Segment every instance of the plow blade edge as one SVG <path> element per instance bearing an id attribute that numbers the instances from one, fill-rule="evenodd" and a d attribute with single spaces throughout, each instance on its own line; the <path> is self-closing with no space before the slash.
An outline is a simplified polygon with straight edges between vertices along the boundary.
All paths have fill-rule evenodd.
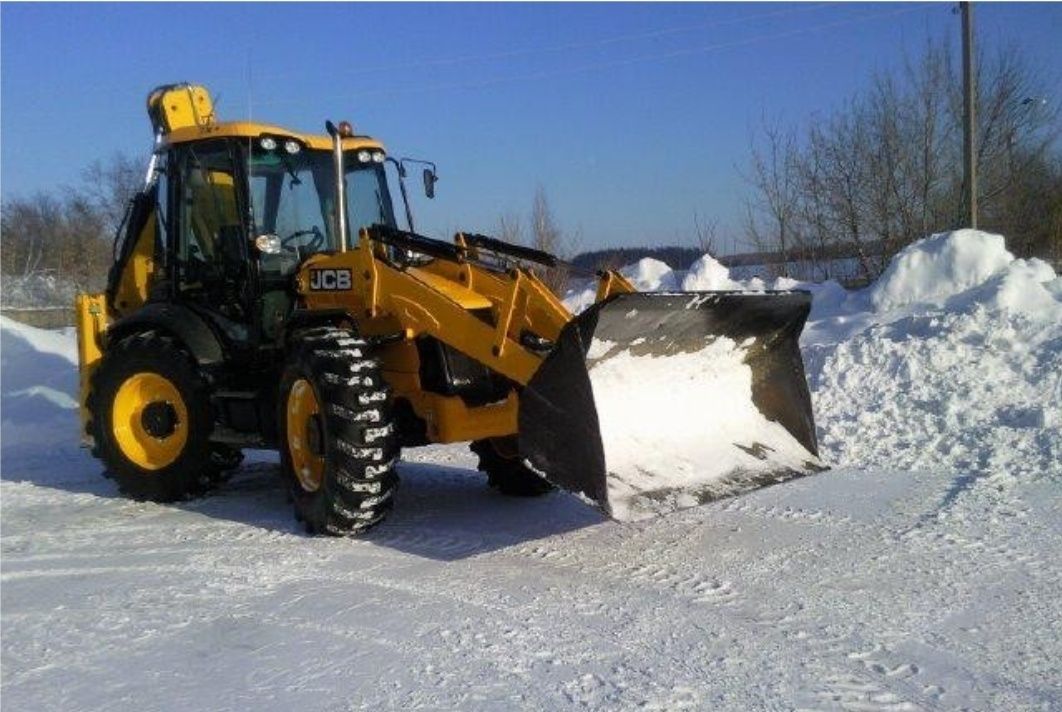
<path id="1" fill-rule="evenodd" d="M 586 310 L 567 325 L 556 344 L 521 395 L 519 422 L 520 455 L 530 466 L 555 484 L 588 498 L 616 520 L 636 520 L 692 506 L 825 469 L 819 461 L 811 405 L 798 339 L 810 309 L 810 294 L 795 292 L 634 293 L 617 295 Z"/>

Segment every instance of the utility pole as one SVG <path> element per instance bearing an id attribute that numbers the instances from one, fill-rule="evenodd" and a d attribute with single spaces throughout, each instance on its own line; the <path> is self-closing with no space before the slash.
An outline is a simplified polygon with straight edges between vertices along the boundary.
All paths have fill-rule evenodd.
<path id="1" fill-rule="evenodd" d="M 973 22 L 971 3 L 959 2 L 962 20 L 963 82 L 964 102 L 964 199 L 966 211 L 967 225 L 973 229 L 977 229 L 977 161 L 976 138 L 976 78 L 973 60 L 974 50 Z"/>

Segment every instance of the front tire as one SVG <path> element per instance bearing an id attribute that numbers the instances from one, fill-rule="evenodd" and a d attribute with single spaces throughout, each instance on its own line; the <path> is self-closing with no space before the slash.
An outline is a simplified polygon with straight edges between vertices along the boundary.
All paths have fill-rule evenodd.
<path id="1" fill-rule="evenodd" d="M 119 341 L 108 350 L 92 377 L 87 405 L 90 412 L 89 433 L 95 441 L 94 453 L 102 460 L 122 493 L 136 499 L 163 502 L 177 501 L 200 493 L 213 482 L 215 469 L 211 459 L 210 435 L 213 428 L 208 386 L 193 359 L 172 337 L 150 331 L 129 336 Z"/>
<path id="2" fill-rule="evenodd" d="M 394 468 L 399 452 L 390 394 L 378 361 L 371 356 L 371 343 L 346 330 L 328 327 L 305 331 L 295 336 L 288 365 L 281 380 L 278 405 L 282 468 L 294 503 L 296 518 L 303 521 L 309 533 L 347 536 L 362 533 L 384 519 L 391 509 L 398 481 Z"/>

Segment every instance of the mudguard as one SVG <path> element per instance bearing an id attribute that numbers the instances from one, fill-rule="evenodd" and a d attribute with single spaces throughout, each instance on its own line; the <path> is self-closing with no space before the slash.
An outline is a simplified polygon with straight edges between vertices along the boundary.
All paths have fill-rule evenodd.
<path id="1" fill-rule="evenodd" d="M 223 341 L 214 331 L 206 320 L 192 309 L 178 304 L 160 303 L 149 303 L 130 315 L 113 324 L 107 331 L 107 340 L 117 340 L 135 332 L 153 329 L 164 331 L 176 338 L 191 352 L 201 366 L 208 366 L 223 363 L 225 350 Z"/>

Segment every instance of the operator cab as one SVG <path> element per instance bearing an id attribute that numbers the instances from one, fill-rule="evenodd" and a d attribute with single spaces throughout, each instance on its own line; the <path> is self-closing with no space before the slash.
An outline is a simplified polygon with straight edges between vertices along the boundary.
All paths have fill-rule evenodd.
<path id="1" fill-rule="evenodd" d="M 335 217 L 335 173 L 332 152 L 306 148 L 296 139 L 266 136 L 252 142 L 247 164 L 248 182 L 256 246 L 261 253 L 260 267 L 263 279 L 292 275 L 304 259 L 313 254 L 338 250 L 340 244 Z M 384 169 L 385 155 L 382 150 L 362 148 L 344 151 L 344 164 L 347 222 L 353 233 L 358 227 L 379 224 L 396 227 L 392 202 Z"/>
<path id="2" fill-rule="evenodd" d="M 161 86 L 149 95 L 147 109 L 157 138 L 144 188 L 133 202 L 116 253 L 108 287 L 108 305 L 120 317 L 152 301 L 182 303 L 208 317 L 233 343 L 253 349 L 274 344 L 294 306 L 293 278 L 302 263 L 314 254 L 335 252 L 357 240 L 359 228 L 377 225 L 398 228 L 386 168 L 391 163 L 410 231 L 412 218 L 404 182 L 407 162 L 389 158 L 379 141 L 355 134 L 349 123 L 328 124 L 329 135 L 302 134 L 270 125 L 247 122 L 217 122 L 209 94 L 201 87 L 183 84 Z M 425 193 L 434 193 L 434 164 L 426 164 Z M 336 190 L 338 176 L 342 176 L 343 192 Z"/>

